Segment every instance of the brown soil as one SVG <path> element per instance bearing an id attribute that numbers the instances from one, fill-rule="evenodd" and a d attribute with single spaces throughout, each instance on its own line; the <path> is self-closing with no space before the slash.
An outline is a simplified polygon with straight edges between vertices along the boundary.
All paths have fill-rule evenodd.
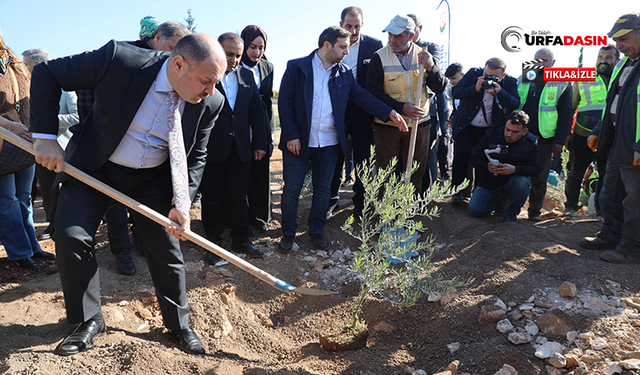
<path id="1" fill-rule="evenodd" d="M 2 248 L 0 258 L 0 373 L 17 374 L 252 374 L 400 374 L 403 364 L 432 374 L 447 367 L 454 360 L 460 360 L 460 372 L 493 374 L 505 364 L 510 364 L 521 374 L 545 373 L 545 362 L 535 357 L 531 344 L 514 345 L 491 324 L 479 325 L 477 320 L 481 307 L 497 296 L 506 303 L 522 304 L 535 295 L 536 300 L 552 295 L 565 280 L 576 284 L 579 292 L 597 295 L 613 295 L 608 280 L 619 283 L 622 289 L 636 293 L 640 288 L 637 265 L 613 265 L 598 260 L 599 252 L 581 249 L 577 243 L 582 237 L 595 234 L 601 224 L 599 218 L 584 213 L 572 220 L 553 217 L 538 224 L 522 220 L 516 226 L 503 224 L 499 217 L 476 219 L 469 217 L 465 206 L 455 207 L 446 201 L 437 203 L 442 210 L 441 217 L 424 224 L 437 236 L 432 275 L 442 274 L 446 278 L 475 278 L 475 282 L 446 304 L 430 302 L 425 295 L 415 306 L 402 308 L 371 296 L 365 303 L 362 315 L 371 331 L 366 347 L 354 351 L 329 352 L 318 344 L 318 332 L 349 318 L 352 302 L 359 289 L 357 281 L 346 273 L 346 262 L 329 261 L 314 249 L 306 231 L 310 197 L 302 198 L 299 215 L 299 250 L 285 256 L 274 250 L 280 233 L 280 183 L 274 182 L 274 218 L 265 234 L 256 236 L 253 242 L 267 254 L 263 260 L 248 261 L 292 285 L 334 290 L 338 296 L 314 297 L 282 293 L 234 266 L 212 267 L 202 263 L 204 250 L 187 242 L 182 245 L 187 265 L 191 323 L 204 342 L 208 354 L 200 356 L 184 354 L 164 332 L 144 255 L 135 253 L 138 275 L 128 277 L 117 274 L 103 225 L 99 230 L 97 252 L 100 268 L 103 307 L 109 329 L 88 352 L 69 357 L 57 356 L 55 348 L 72 328 L 66 323 L 63 297 L 55 262 L 38 261 L 40 269 L 36 271 L 20 271 L 10 265 Z M 639 339 L 638 329 L 620 314 L 601 315 L 576 313 L 560 307 L 551 310 L 566 322 L 571 330 L 602 335 L 615 328 L 617 344 L 622 350 L 633 350 Z M 341 207 L 328 222 L 326 234 L 332 242 L 332 250 L 355 249 L 359 244 L 339 229 L 351 211 L 349 185 L 341 198 Z M 38 233 L 45 229 L 41 204 L 38 200 L 35 209 Z M 201 233 L 199 208 L 192 209 L 194 231 Z M 40 242 L 45 251 L 54 252 L 54 243 L 50 240 Z M 452 354 L 446 345 L 459 342 L 461 348 Z M 565 345 L 566 338 L 546 336 Z M 278 159 L 272 168 L 278 178 Z M 511 322 L 523 327 L 526 319 Z"/>

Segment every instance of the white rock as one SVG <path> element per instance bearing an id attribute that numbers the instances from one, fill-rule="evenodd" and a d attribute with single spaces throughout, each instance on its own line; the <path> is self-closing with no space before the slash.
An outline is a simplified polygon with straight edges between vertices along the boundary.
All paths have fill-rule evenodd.
<path id="1" fill-rule="evenodd" d="M 526 301 L 529 303 L 533 303 L 535 299 L 535 295 L 533 295 Z"/>
<path id="2" fill-rule="evenodd" d="M 631 370 L 632 369 L 640 369 L 640 359 L 628 359 L 618 363 L 625 369 Z"/>
<path id="3" fill-rule="evenodd" d="M 537 336 L 535 342 L 537 345 L 541 346 L 547 343 L 548 341 L 546 337 L 542 336 Z"/>
<path id="4" fill-rule="evenodd" d="M 567 362 L 566 358 L 560 353 L 556 352 L 552 354 L 552 355 L 548 360 L 549 364 L 556 368 L 562 368 L 566 367 L 567 363 Z"/>
<path id="5" fill-rule="evenodd" d="M 509 310 L 508 309 L 505 303 L 500 299 L 499 299 L 493 304 L 501 309 L 507 311 L 505 310 Z"/>
<path id="6" fill-rule="evenodd" d="M 597 350 L 601 350 L 607 347 L 608 346 L 607 342 L 604 338 L 600 337 L 595 337 L 591 343 L 591 349 Z"/>
<path id="7" fill-rule="evenodd" d="M 518 308 L 521 310 L 532 310 L 534 308 L 533 304 L 529 303 L 525 304 L 523 304 Z"/>
<path id="8" fill-rule="evenodd" d="M 525 326 L 525 330 L 529 333 L 534 336 L 539 332 L 539 328 L 538 327 L 535 323 L 530 321 Z"/>
<path id="9" fill-rule="evenodd" d="M 318 260 L 318 258 L 314 256 L 306 256 L 302 258 L 303 261 L 310 262 L 317 262 Z"/>
<path id="10" fill-rule="evenodd" d="M 343 250 L 343 253 L 345 257 L 349 257 L 352 253 L 352 252 L 348 247 Z"/>
<path id="11" fill-rule="evenodd" d="M 539 358 L 544 359 L 551 357 L 554 353 L 558 353 L 562 354 L 563 350 L 563 349 L 562 345 L 556 342 L 547 342 L 536 350 L 535 355 L 535 356 Z"/>
<path id="12" fill-rule="evenodd" d="M 579 333 L 576 331 L 568 331 L 566 335 L 567 341 L 572 342 L 576 340 L 579 336 Z"/>
<path id="13" fill-rule="evenodd" d="M 419 375 L 427 375 L 427 373 L 423 370 L 419 369 L 421 370 L 416 370 L 416 373 Z"/>
<path id="14" fill-rule="evenodd" d="M 603 370 L 602 370 L 605 374 L 610 375 L 611 375 L 622 372 L 622 368 L 617 362 L 613 362 L 615 363 L 612 363 L 607 367 Z"/>
<path id="15" fill-rule="evenodd" d="M 513 326 L 508 319 L 504 318 L 506 319 L 501 320 L 497 323 L 496 328 L 500 333 L 506 333 L 512 331 L 513 331 L 514 327 Z"/>
<path id="16" fill-rule="evenodd" d="M 299 250 L 299 246 L 298 244 L 294 242 L 292 246 L 292 251 L 294 251 L 294 252 Z"/>
<path id="17" fill-rule="evenodd" d="M 325 257 L 325 258 L 329 256 L 327 252 L 328 251 L 321 251 L 323 250 L 316 252 L 316 255 L 319 257 Z"/>
<path id="18" fill-rule="evenodd" d="M 496 371 L 495 375 L 517 375 L 518 373 L 513 367 L 507 364 L 504 364 L 502 368 L 497 372 Z"/>
<path id="19" fill-rule="evenodd" d="M 526 332 L 513 332 L 508 335 L 508 337 L 509 341 L 517 345 L 522 344 L 529 343 L 533 341 L 533 336 Z"/>
<path id="20" fill-rule="evenodd" d="M 341 250 L 337 250 L 331 255 L 331 259 L 337 260 L 343 257 L 344 255 L 342 251 Z"/>
<path id="21" fill-rule="evenodd" d="M 460 349 L 460 344 L 459 342 L 455 342 L 455 343 L 448 344 L 447 347 L 451 354 L 452 354 L 458 350 Z"/>

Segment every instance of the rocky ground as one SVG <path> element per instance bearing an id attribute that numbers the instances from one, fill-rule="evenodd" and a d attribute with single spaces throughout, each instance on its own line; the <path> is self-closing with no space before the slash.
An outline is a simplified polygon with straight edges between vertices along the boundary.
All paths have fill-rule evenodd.
<path id="1" fill-rule="evenodd" d="M 252 242 L 266 253 L 264 260 L 249 260 L 252 264 L 296 286 L 335 290 L 336 296 L 314 297 L 282 293 L 234 266 L 212 267 L 202 262 L 204 250 L 187 242 L 182 244 L 187 267 L 191 323 L 204 342 L 208 353 L 202 357 L 183 353 L 165 333 L 143 254 L 133 255 L 139 271 L 133 278 L 117 274 L 106 236 L 106 228 L 102 226 L 97 237 L 103 310 L 110 330 L 87 352 L 67 358 L 56 355 L 55 348 L 72 328 L 66 323 L 63 299 L 55 262 L 40 261 L 38 271 L 20 271 L 9 264 L 2 248 L 0 254 L 0 372 L 10 374 L 221 374 L 353 375 L 414 374 L 640 374 L 640 281 L 638 265 L 614 265 L 599 261 L 599 252 L 580 249 L 577 241 L 598 231 L 602 221 L 591 214 L 581 213 L 574 219 L 559 218 L 550 201 L 545 220 L 537 224 L 521 219 L 518 225 L 501 224 L 501 217 L 470 218 L 464 206 L 452 206 L 447 200 L 436 202 L 441 209 L 440 217 L 424 223 L 436 237 L 436 251 L 431 271 L 423 277 L 476 278 L 469 287 L 445 296 L 425 296 L 413 307 L 400 308 L 373 296 L 367 299 L 362 313 L 371 331 L 366 347 L 353 351 L 330 353 L 318 345 L 318 331 L 348 319 L 353 300 L 359 289 L 358 280 L 348 273 L 349 253 L 359 245 L 339 228 L 351 213 L 349 185 L 342 196 L 341 206 L 329 221 L 325 232 L 332 243 L 330 252 L 314 251 L 305 226 L 311 197 L 303 198 L 300 207 L 298 249 L 287 256 L 274 250 L 279 237 L 280 183 L 273 183 L 275 217 L 264 234 L 257 235 Z M 36 203 L 37 231 L 45 229 L 40 201 Z M 195 232 L 201 232 L 198 207 L 191 209 Z M 50 240 L 40 242 L 44 250 L 54 252 L 54 243 Z"/>

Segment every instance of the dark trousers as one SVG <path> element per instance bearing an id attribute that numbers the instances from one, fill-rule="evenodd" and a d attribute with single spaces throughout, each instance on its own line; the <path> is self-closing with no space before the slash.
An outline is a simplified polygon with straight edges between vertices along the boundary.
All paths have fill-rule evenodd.
<path id="1" fill-rule="evenodd" d="M 251 164 L 249 160 L 245 162 L 241 161 L 234 141 L 226 158 L 223 162 L 217 163 L 210 161 L 206 165 L 200 188 L 202 195 L 202 223 L 207 237 L 213 241 L 217 240 L 228 225 L 231 229 L 231 237 L 234 243 L 245 242 L 249 236 L 248 228 L 250 224 L 249 215 L 246 199 L 251 171 Z"/>
<path id="2" fill-rule="evenodd" d="M 248 192 L 247 196 L 250 220 L 254 222 L 261 222 L 265 224 L 269 222 L 272 216 L 270 182 L 270 161 L 269 152 L 260 160 L 251 159 L 250 178 Z"/>
<path id="3" fill-rule="evenodd" d="M 430 137 L 428 154 L 427 169 L 425 172 L 422 183 L 422 189 L 421 193 L 429 189 L 434 182 L 437 181 L 438 173 L 438 162 L 437 158 L 439 137 L 438 138 L 437 132 L 438 128 L 436 122 L 436 118 L 429 119 L 430 127 Z"/>
<path id="4" fill-rule="evenodd" d="M 359 170 L 363 162 L 369 159 L 373 142 L 373 123 L 374 117 L 352 102 L 348 102 L 345 118 L 348 134 L 351 135 L 351 140 L 353 156 L 353 166 L 355 178 L 353 186 L 354 196 L 352 199 L 354 203 L 355 209 L 358 212 L 362 211 L 364 206 L 364 188 L 360 179 Z"/>
<path id="5" fill-rule="evenodd" d="M 489 128 L 482 128 L 469 125 L 461 133 L 456 136 L 454 146 L 454 157 L 452 167 L 452 184 L 456 186 L 460 185 L 468 176 L 468 172 L 470 165 L 470 158 L 476 146 Z M 470 181 L 470 186 L 473 186 L 473 181 Z"/>
<path id="6" fill-rule="evenodd" d="M 132 251 L 128 233 L 128 219 L 126 207 L 120 203 L 114 201 L 112 205 L 106 212 L 105 218 L 108 228 L 108 236 L 112 253 L 118 258 L 130 256 Z M 36 172 L 40 184 L 43 201 L 43 205 L 46 215 L 46 220 L 50 222 L 55 230 L 55 218 L 59 196 L 59 186 L 55 185 L 56 173 L 36 163 Z"/>
<path id="7" fill-rule="evenodd" d="M 439 138 L 437 148 L 437 153 L 436 151 L 438 161 L 439 169 L 441 177 L 444 178 L 448 175 L 448 155 L 449 145 L 445 136 L 443 135 Z"/>
<path id="8" fill-rule="evenodd" d="M 528 212 L 530 217 L 532 216 L 539 215 L 545 199 L 547 188 L 547 181 L 548 181 L 551 163 L 552 145 L 551 143 L 540 143 L 538 144 L 540 155 L 541 169 L 539 173 L 531 179 L 531 187 L 530 191 Z"/>
<path id="9" fill-rule="evenodd" d="M 633 256 L 640 256 L 640 212 L 640 168 L 615 166 L 608 163 L 602 191 L 600 197 L 600 202 L 603 218 L 603 225 L 599 235 L 605 240 L 611 242 L 619 242 L 615 250 Z"/>
<path id="10" fill-rule="evenodd" d="M 54 185 L 57 173 L 46 168 L 39 164 L 36 164 L 36 176 L 39 182 L 43 201 L 43 207 L 45 211 L 47 221 L 51 223 L 55 223 L 55 217 L 59 193 L 59 187 Z"/>
<path id="11" fill-rule="evenodd" d="M 566 181 L 565 190 L 566 199 L 565 206 L 567 208 L 578 209 L 580 192 L 586 171 L 593 159 L 594 155 L 593 151 L 587 146 L 586 137 L 574 134 L 570 147 L 570 154 L 568 168 L 568 176 Z"/>
<path id="12" fill-rule="evenodd" d="M 376 166 L 379 168 L 386 168 L 389 164 L 392 158 L 398 156 L 401 152 L 405 163 L 408 158 L 408 154 L 410 143 L 411 129 L 407 132 L 401 132 L 395 127 L 376 124 L 375 138 L 376 150 Z M 429 147 L 430 126 L 423 126 L 418 128 L 417 132 L 414 156 L 413 160 L 418 162 L 418 169 L 411 177 L 411 183 L 414 185 L 416 193 L 420 194 L 422 190 L 422 180 L 426 172 Z M 401 170 L 405 169 L 406 165 L 401 165 Z"/>
<path id="13" fill-rule="evenodd" d="M 72 324 L 85 322 L 101 311 L 98 264 L 95 252 L 95 234 L 102 218 L 112 203 L 112 199 L 73 178 L 64 182 L 61 188 L 56 216 L 56 244 L 57 262 L 65 300 L 68 322 Z M 186 289 L 184 263 L 178 240 L 167 233 L 163 227 L 140 214 L 134 213 L 139 232 L 144 244 L 146 257 L 165 325 L 169 329 L 178 331 L 189 327 L 189 313 Z M 96 178 L 163 215 L 168 215 L 173 197 L 169 163 L 165 162 L 159 167 L 147 169 L 131 169 L 108 162 L 90 175 Z"/>

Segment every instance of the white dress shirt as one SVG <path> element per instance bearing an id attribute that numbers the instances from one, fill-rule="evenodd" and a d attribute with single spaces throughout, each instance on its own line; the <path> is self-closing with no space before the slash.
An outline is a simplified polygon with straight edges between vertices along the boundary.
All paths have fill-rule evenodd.
<path id="1" fill-rule="evenodd" d="M 261 87 L 261 78 L 259 69 L 258 64 L 257 64 L 252 67 L 249 66 L 242 62 L 242 66 L 247 69 L 253 74 L 255 82 L 259 90 Z"/>
<path id="2" fill-rule="evenodd" d="M 168 81 L 167 72 L 168 60 L 166 60 L 150 88 L 119 145 L 109 159 L 113 163 L 131 168 L 153 168 L 165 162 L 168 157 L 168 142 L 167 115 L 170 102 L 168 93 L 174 90 Z M 185 101 L 180 97 L 178 106 L 180 115 L 184 112 Z"/>
<path id="3" fill-rule="evenodd" d="M 239 67 L 228 73 L 224 74 L 224 75 L 221 81 L 221 84 L 225 92 L 225 96 L 228 103 L 232 110 L 234 110 L 235 104 L 237 98 L 238 92 L 238 76 L 237 76 Z"/>
<path id="4" fill-rule="evenodd" d="M 344 57 L 343 63 L 347 65 L 351 68 L 354 78 L 358 79 L 357 78 L 358 57 L 360 42 L 360 37 L 354 44 L 349 46 L 348 51 L 349 49 L 349 54 Z"/>
<path id="5" fill-rule="evenodd" d="M 324 69 L 323 64 L 316 52 L 312 61 L 314 87 L 313 92 L 313 100 L 311 120 L 311 127 L 309 137 L 309 147 L 313 147 L 317 148 L 335 145 L 339 143 L 338 133 L 335 124 L 328 84 L 334 64 L 327 69 Z"/>
<path id="6" fill-rule="evenodd" d="M 485 90 L 483 90 L 483 98 L 484 114 L 481 107 L 475 117 L 471 120 L 470 125 L 477 127 L 484 128 L 488 128 L 492 126 L 492 112 L 494 97 Z M 485 117 L 485 113 L 486 115 L 486 120 Z"/>

